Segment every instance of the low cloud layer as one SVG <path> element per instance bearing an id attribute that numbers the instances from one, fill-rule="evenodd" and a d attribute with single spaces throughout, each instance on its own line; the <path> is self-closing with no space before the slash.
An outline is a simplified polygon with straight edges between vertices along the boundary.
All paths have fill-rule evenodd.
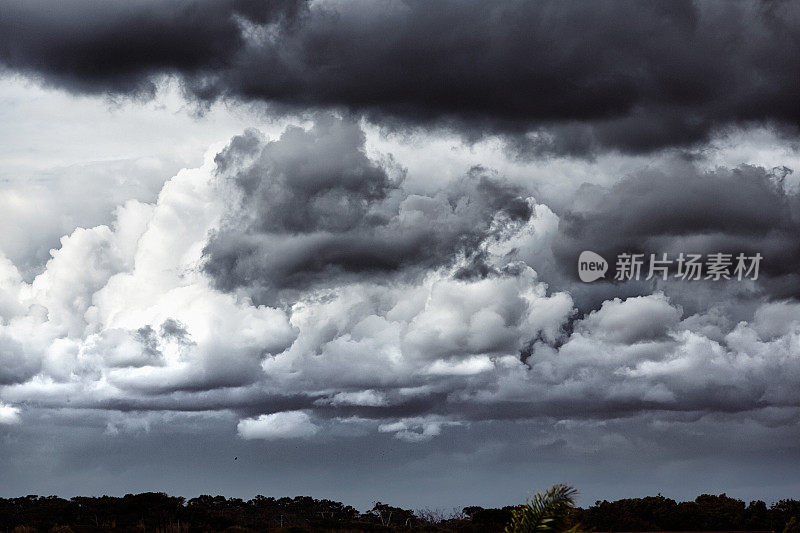
<path id="1" fill-rule="evenodd" d="M 177 1 L 121 3 L 74 0 L 59 3 L 3 1 L 0 28 L 0 61 L 9 69 L 74 92 L 137 96 L 152 95 L 160 78 L 171 75 L 181 80 L 187 94 L 202 103 L 222 98 L 264 102 L 291 111 L 331 108 L 355 112 L 388 127 L 447 127 L 472 140 L 493 133 L 505 135 L 524 153 L 592 154 L 599 151 L 646 152 L 663 148 L 701 146 L 715 133 L 750 123 L 775 126 L 785 135 L 796 136 L 800 96 L 794 74 L 800 66 L 797 44 L 798 12 L 795 2 L 696 2 L 646 3 L 608 2 L 546 2 L 498 4 L 474 1 L 431 4 L 410 0 L 368 5 L 357 0 L 326 2 Z"/>

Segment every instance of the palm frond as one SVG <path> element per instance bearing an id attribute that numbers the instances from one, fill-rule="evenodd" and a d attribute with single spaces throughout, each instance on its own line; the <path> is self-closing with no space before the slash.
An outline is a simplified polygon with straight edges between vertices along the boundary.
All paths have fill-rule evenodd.
<path id="1" fill-rule="evenodd" d="M 568 513 L 575 505 L 575 497 L 578 491 L 573 487 L 563 484 L 558 484 L 543 492 L 538 492 L 532 497 L 527 500 L 525 504 L 512 511 L 512 519 L 505 529 L 505 533 L 524 533 L 557 532 L 581 533 L 583 530 L 577 525 L 565 531 L 565 524 Z"/>

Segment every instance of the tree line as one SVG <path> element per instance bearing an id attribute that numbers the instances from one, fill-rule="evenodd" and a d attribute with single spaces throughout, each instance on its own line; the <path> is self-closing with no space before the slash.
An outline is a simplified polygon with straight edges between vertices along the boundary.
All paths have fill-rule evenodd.
<path id="1" fill-rule="evenodd" d="M 419 531 L 502 532 L 520 516 L 526 505 L 487 508 L 473 506 L 447 511 L 426 509 L 410 510 L 377 501 L 370 510 L 363 512 L 341 502 L 304 496 L 276 498 L 259 495 L 249 500 L 206 495 L 188 499 L 160 493 L 144 493 L 113 497 L 109 496 L 64 498 L 32 495 L 23 497 L 0 499 L 0 533 L 97 533 L 112 532 L 135 533 L 234 533 L 348 531 Z M 574 528 L 598 532 L 665 531 L 770 531 L 778 533 L 800 533 L 800 500 L 786 499 L 768 505 L 762 501 L 745 502 L 728 496 L 703 494 L 693 501 L 677 502 L 661 495 L 612 501 L 598 501 L 586 508 L 567 507 L 559 531 Z"/>

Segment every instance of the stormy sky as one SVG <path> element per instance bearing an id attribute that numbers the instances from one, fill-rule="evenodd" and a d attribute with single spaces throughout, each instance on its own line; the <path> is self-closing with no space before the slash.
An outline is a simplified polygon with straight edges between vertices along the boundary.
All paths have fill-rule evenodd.
<path id="1" fill-rule="evenodd" d="M 114 494 L 152 490 L 191 496 L 205 493 L 235 496 L 311 494 L 368 508 L 375 499 L 414 508 L 513 504 L 556 481 L 576 484 L 583 502 L 656 493 L 687 499 L 707 491 L 770 501 L 800 493 L 800 136 L 800 8 L 792 2 L 549 2 L 292 0 L 0 0 L 0 479 L 0 496 Z M 667 276 L 614 279 L 619 255 L 720 255 L 761 257 L 758 275 L 721 277 L 679 278 L 674 261 Z M 588 284 L 578 277 L 578 255 L 589 249 L 609 262 L 608 275 Z"/>

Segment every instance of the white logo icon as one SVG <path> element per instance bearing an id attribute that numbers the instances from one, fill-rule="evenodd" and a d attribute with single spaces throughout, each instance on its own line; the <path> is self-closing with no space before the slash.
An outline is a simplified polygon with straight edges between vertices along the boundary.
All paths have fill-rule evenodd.
<path id="1" fill-rule="evenodd" d="M 596 253 L 591 251 L 583 251 L 580 255 L 578 261 L 578 270 L 579 278 L 584 282 L 592 282 L 600 278 L 604 277 L 608 269 L 608 263 L 603 257 Z"/>

